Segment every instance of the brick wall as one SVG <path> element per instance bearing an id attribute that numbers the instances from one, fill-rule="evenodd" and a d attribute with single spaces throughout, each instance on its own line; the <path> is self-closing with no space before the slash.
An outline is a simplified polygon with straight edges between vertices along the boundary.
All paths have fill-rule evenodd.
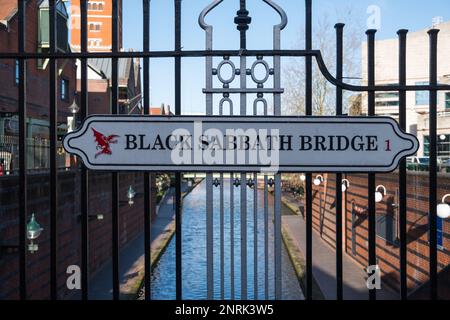
<path id="1" fill-rule="evenodd" d="M 67 298 L 73 294 L 66 289 L 66 270 L 69 265 L 80 265 L 81 249 L 80 196 L 80 174 L 75 171 L 70 171 L 59 174 L 58 247 L 58 282 L 60 298 Z M 38 221 L 44 229 L 43 233 L 38 239 L 39 251 L 33 254 L 28 253 L 27 282 L 27 287 L 30 299 L 49 299 L 50 256 L 49 183 L 49 175 L 30 175 L 29 180 L 29 214 L 35 213 Z M 90 248 L 89 255 L 90 259 L 89 264 L 90 274 L 94 275 L 101 267 L 111 259 L 112 249 L 111 208 L 111 175 L 107 173 L 91 173 L 89 181 L 89 214 L 104 214 L 104 220 L 90 222 L 89 227 Z M 18 207 L 19 185 L 17 177 L 0 177 L 0 243 L 5 244 L 18 244 Z M 138 195 L 135 200 L 135 204 L 131 207 L 127 204 L 120 205 L 120 247 L 124 246 L 143 231 L 144 218 L 143 213 L 143 195 Z M 0 299 L 18 299 L 18 271 L 19 266 L 18 253 L 12 253 L 1 256 L 0 261 Z M 139 193 L 143 194 L 143 175 L 136 173 L 120 174 L 120 200 L 126 201 L 126 193 L 130 184 Z M 153 197 L 152 207 L 156 208 Z"/>
<path id="2" fill-rule="evenodd" d="M 421 172 L 409 172 L 407 183 L 408 204 L 407 215 L 408 251 L 407 255 L 408 263 L 407 272 L 408 285 L 411 293 L 429 280 L 428 211 L 428 174 Z M 350 187 L 344 197 L 345 230 L 343 230 L 345 251 L 363 268 L 368 265 L 368 253 L 367 186 L 367 175 L 359 175 L 353 174 L 346 177 L 350 182 Z M 335 247 L 335 175 L 325 175 L 326 181 L 320 187 L 313 186 L 313 227 L 330 246 Z M 382 272 L 383 283 L 397 290 L 399 289 L 399 270 L 400 266 L 399 255 L 399 244 L 398 239 L 393 241 L 377 236 L 377 254 L 378 262 Z M 385 185 L 387 193 L 382 202 L 377 204 L 376 214 L 378 218 L 394 217 L 392 228 L 398 229 L 398 211 L 391 205 L 398 203 L 398 173 L 377 175 L 376 181 L 377 185 Z M 443 248 L 438 251 L 439 272 L 450 264 L 450 223 L 448 219 L 443 221 Z M 439 174 L 437 198 L 439 202 L 443 195 L 450 191 L 450 174 Z M 356 245 L 352 251 L 352 208 L 354 212 L 354 221 L 353 234 Z M 446 288 L 440 287 L 440 295 L 447 295 Z M 398 231 L 394 231 L 397 236 Z"/>

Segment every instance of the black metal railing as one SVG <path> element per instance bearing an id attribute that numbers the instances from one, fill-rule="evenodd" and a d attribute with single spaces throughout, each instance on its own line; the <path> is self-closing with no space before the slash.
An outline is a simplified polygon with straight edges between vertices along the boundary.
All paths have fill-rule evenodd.
<path id="1" fill-rule="evenodd" d="M 320 52 L 312 47 L 312 0 L 306 0 L 305 33 L 306 45 L 304 49 L 288 50 L 249 50 L 245 49 L 246 29 L 242 24 L 246 15 L 245 1 L 240 1 L 241 22 L 241 48 L 237 50 L 199 50 L 183 51 L 181 45 L 181 24 L 182 0 L 174 0 L 175 40 L 174 50 L 164 51 L 150 51 L 150 0 L 143 0 L 143 51 L 119 52 L 118 18 L 119 14 L 118 2 L 113 0 L 112 27 L 112 52 L 87 52 L 87 0 L 81 0 L 81 52 L 65 53 L 56 50 L 56 0 L 50 0 L 50 51 L 46 53 L 26 52 L 26 1 L 18 0 L 18 53 L 0 53 L 0 59 L 19 59 L 18 85 L 19 99 L 19 179 L 20 183 L 19 210 L 20 267 L 19 272 L 21 299 L 27 299 L 27 258 L 26 225 L 28 216 L 27 175 L 27 100 L 27 62 L 31 59 L 49 59 L 50 85 L 50 203 L 51 269 L 50 286 L 52 299 L 57 299 L 58 250 L 57 227 L 58 194 L 57 189 L 58 182 L 57 103 L 57 59 L 81 59 L 81 121 L 88 116 L 88 97 L 87 58 L 112 58 L 112 114 L 118 114 L 118 62 L 120 58 L 134 57 L 143 59 L 144 112 L 149 115 L 150 59 L 173 58 L 175 62 L 175 113 L 181 116 L 181 58 L 194 57 L 238 57 L 257 56 L 304 57 L 306 62 L 306 115 L 313 115 L 312 90 L 312 64 L 314 58 L 324 77 L 336 87 L 336 115 L 342 115 L 342 90 L 348 90 L 368 93 L 368 116 L 375 116 L 375 93 L 382 91 L 399 92 L 399 111 L 401 128 L 406 130 L 406 91 L 430 91 L 429 115 L 430 131 L 429 209 L 430 215 L 429 225 L 430 233 L 429 258 L 430 298 L 435 299 L 437 295 L 437 225 L 436 216 L 437 194 L 437 91 L 450 90 L 450 86 L 437 83 L 437 48 L 438 30 L 430 30 L 430 76 L 429 85 L 406 85 L 406 52 L 407 30 L 399 30 L 399 85 L 375 85 L 375 30 L 367 30 L 368 48 L 368 84 L 364 86 L 351 85 L 343 82 L 343 46 L 344 24 L 336 24 L 337 45 L 336 50 L 337 71 L 334 77 L 327 69 Z M 407 245 L 406 160 L 401 160 L 399 176 L 400 264 L 401 299 L 407 299 Z M 81 202 L 82 276 L 82 299 L 88 299 L 89 283 L 89 230 L 88 200 L 89 189 L 88 180 L 89 172 L 83 167 L 81 171 Z M 112 225 L 113 299 L 120 299 L 119 256 L 119 172 L 112 172 Z M 313 296 L 312 203 L 312 174 L 306 173 L 306 276 L 307 280 L 306 299 L 310 300 Z M 177 172 L 175 205 L 176 221 L 176 299 L 182 299 L 182 264 L 181 199 L 181 174 Z M 336 265 L 337 299 L 343 299 L 342 207 L 342 191 L 336 187 Z M 149 200 L 151 175 L 146 172 L 144 176 L 145 204 L 145 299 L 151 299 L 150 274 L 151 269 L 150 244 L 150 211 Z M 377 265 L 376 249 L 375 192 L 375 174 L 368 174 L 369 265 Z M 337 173 L 335 186 L 340 186 L 342 182 L 342 173 Z M 370 299 L 376 299 L 376 289 L 369 291 Z"/>

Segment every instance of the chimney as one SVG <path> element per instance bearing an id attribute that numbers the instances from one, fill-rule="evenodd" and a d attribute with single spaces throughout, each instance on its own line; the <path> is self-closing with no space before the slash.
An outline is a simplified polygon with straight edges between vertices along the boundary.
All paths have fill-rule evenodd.
<path id="1" fill-rule="evenodd" d="M 165 109 L 165 115 L 170 115 L 171 114 L 171 110 L 169 109 L 171 109 L 170 105 L 167 105 Z"/>
<path id="2" fill-rule="evenodd" d="M 161 105 L 161 115 L 165 115 L 165 105 L 163 102 Z"/>

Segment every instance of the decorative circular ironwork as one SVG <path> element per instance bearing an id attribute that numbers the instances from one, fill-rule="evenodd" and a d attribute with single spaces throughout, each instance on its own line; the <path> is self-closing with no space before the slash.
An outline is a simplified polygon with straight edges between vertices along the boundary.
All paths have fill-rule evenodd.
<path id="1" fill-rule="evenodd" d="M 254 82 L 258 84 L 264 84 L 268 79 L 270 75 L 270 68 L 267 62 L 263 60 L 257 59 L 253 64 L 251 68 L 251 76 Z M 263 65 L 265 69 L 266 72 L 264 78 L 260 79 L 257 78 L 255 72 L 255 70 L 258 65 Z"/>
<path id="2" fill-rule="evenodd" d="M 235 78 L 236 72 L 236 68 L 233 62 L 229 60 L 224 60 L 218 65 L 217 70 L 217 76 L 219 80 L 220 81 L 224 84 L 229 84 L 233 82 Z M 226 65 L 229 65 L 231 68 L 231 75 L 229 79 L 224 79 L 221 74 L 222 67 Z"/>

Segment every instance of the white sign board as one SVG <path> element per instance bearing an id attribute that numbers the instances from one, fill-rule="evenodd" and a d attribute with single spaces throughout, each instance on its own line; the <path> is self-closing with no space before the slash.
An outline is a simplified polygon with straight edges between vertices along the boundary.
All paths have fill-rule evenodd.
<path id="1" fill-rule="evenodd" d="M 415 136 L 402 132 L 395 120 L 385 117 L 225 117 L 191 116 L 156 117 L 143 116 L 101 116 L 88 117 L 79 130 L 69 133 L 64 140 L 65 151 L 80 157 L 89 170 L 129 171 L 236 172 L 389 172 L 395 170 L 403 157 L 414 155 L 418 151 L 419 143 Z"/>

